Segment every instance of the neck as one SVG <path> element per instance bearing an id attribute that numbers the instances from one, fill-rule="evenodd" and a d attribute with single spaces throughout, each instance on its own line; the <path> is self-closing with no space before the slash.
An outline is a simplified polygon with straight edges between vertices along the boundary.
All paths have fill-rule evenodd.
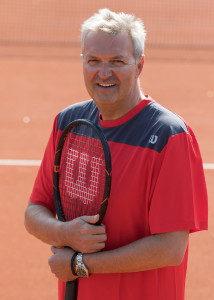
<path id="1" fill-rule="evenodd" d="M 127 105 L 125 106 L 123 105 L 124 101 L 122 101 L 122 106 L 121 103 L 107 104 L 103 104 L 103 102 L 100 106 L 99 103 L 96 103 L 97 106 L 100 113 L 102 117 L 102 120 L 106 121 L 110 121 L 118 119 L 130 111 L 140 102 L 144 99 L 144 97 L 143 93 L 140 93 L 136 99 Z"/>

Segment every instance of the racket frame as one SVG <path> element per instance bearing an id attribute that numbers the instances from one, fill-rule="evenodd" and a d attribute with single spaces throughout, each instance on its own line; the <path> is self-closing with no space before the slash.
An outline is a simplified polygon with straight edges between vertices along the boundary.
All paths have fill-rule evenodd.
<path id="1" fill-rule="evenodd" d="M 104 190 L 103 197 L 99 213 L 99 221 L 95 224 L 101 224 L 105 214 L 108 204 L 108 200 L 110 195 L 111 181 L 111 158 L 109 146 L 107 141 L 101 129 L 96 125 L 89 120 L 83 119 L 77 119 L 68 124 L 62 133 L 59 140 L 55 156 L 53 175 L 54 199 L 56 211 L 59 220 L 65 222 L 66 220 L 61 201 L 60 193 L 59 188 L 60 166 L 61 156 L 64 144 L 67 136 L 71 130 L 75 127 L 79 125 L 83 125 L 88 126 L 93 129 L 100 140 L 103 148 L 105 159 L 105 186 Z"/>

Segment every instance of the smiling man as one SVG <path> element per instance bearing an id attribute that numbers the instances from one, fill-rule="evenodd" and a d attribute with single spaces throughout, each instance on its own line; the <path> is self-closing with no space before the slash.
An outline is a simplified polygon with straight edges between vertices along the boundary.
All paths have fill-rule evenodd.
<path id="1" fill-rule="evenodd" d="M 136 61 L 134 54 L 133 43 L 131 38 L 127 32 L 121 32 L 116 35 L 111 35 L 108 33 L 100 31 L 101 32 L 92 32 L 88 33 L 84 41 L 83 58 L 83 71 L 85 80 L 85 84 L 89 94 L 95 102 L 101 114 L 103 119 L 110 120 L 117 119 L 124 115 L 137 105 L 142 99 L 142 95 L 139 84 L 138 78 L 142 69 L 144 60 L 144 56 L 140 56 Z"/>
<path id="2" fill-rule="evenodd" d="M 141 90 L 139 80 L 144 65 L 144 53 L 145 31 L 142 21 L 133 16 L 122 13 L 117 14 L 107 9 L 103 9 L 82 24 L 82 59 L 85 84 L 91 99 L 68 107 L 57 115 L 41 166 L 39 170 L 25 215 L 25 224 L 28 231 L 41 240 L 51 245 L 53 254 L 49 259 L 50 268 L 59 280 L 59 300 L 64 299 L 65 282 L 78 278 L 78 300 L 130 300 L 134 299 L 151 300 L 183 300 L 185 293 L 185 279 L 187 266 L 189 233 L 207 229 L 207 196 L 201 157 L 197 142 L 191 129 L 181 118 L 164 108 Z M 112 161 L 112 185 L 108 208 L 101 226 L 94 225 L 99 216 L 83 216 L 64 223 L 57 220 L 55 214 L 52 181 L 52 173 L 56 148 L 62 130 L 72 121 L 80 118 L 89 119 L 102 129 L 109 143 Z M 74 259 L 77 251 L 83 254 Z"/>

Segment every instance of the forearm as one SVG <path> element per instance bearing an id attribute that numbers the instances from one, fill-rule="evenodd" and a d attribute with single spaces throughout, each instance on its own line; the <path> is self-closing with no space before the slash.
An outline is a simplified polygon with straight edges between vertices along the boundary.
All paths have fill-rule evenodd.
<path id="1" fill-rule="evenodd" d="M 62 246 L 61 243 L 61 239 L 60 230 L 61 222 L 57 220 L 54 214 L 50 210 L 43 206 L 34 204 L 30 202 L 26 210 L 25 215 L 25 226 L 28 232 L 33 235 L 37 238 L 46 243 L 57 247 Z"/>
<path id="2" fill-rule="evenodd" d="M 55 215 L 50 210 L 45 207 L 41 205 L 37 205 L 31 202 L 30 201 L 25 213 L 25 226 L 28 232 L 44 242 L 53 246 L 58 247 L 62 247 L 66 246 L 71 248 L 77 251 L 85 253 L 89 253 L 99 251 L 105 247 L 105 242 L 107 238 L 106 233 L 105 226 L 102 224 L 98 226 L 94 225 L 99 219 L 99 215 L 91 216 L 83 216 L 72 220 L 67 222 L 62 222 L 56 219 Z"/>
<path id="3" fill-rule="evenodd" d="M 105 251 L 98 253 L 84 255 L 84 261 L 91 273 L 113 273 L 136 272 L 171 266 L 180 264 L 185 253 L 188 241 L 188 231 L 180 231 L 182 232 L 164 233 L 143 238 L 123 247 L 110 251 Z"/>

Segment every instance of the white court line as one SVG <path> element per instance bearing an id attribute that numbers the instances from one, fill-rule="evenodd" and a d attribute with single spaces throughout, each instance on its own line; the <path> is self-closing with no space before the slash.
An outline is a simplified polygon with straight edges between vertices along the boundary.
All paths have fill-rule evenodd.
<path id="1" fill-rule="evenodd" d="M 41 160 L 28 160 L 10 159 L 0 159 L 0 166 L 40 166 L 41 162 Z M 205 170 L 214 170 L 214 163 L 204 163 L 203 166 Z"/>
<path id="2" fill-rule="evenodd" d="M 41 160 L 27 160 L 11 159 L 0 159 L 0 165 L 3 166 L 40 166 L 41 162 Z"/>
<path id="3" fill-rule="evenodd" d="M 214 163 L 204 163 L 203 166 L 205 170 L 214 170 Z"/>

